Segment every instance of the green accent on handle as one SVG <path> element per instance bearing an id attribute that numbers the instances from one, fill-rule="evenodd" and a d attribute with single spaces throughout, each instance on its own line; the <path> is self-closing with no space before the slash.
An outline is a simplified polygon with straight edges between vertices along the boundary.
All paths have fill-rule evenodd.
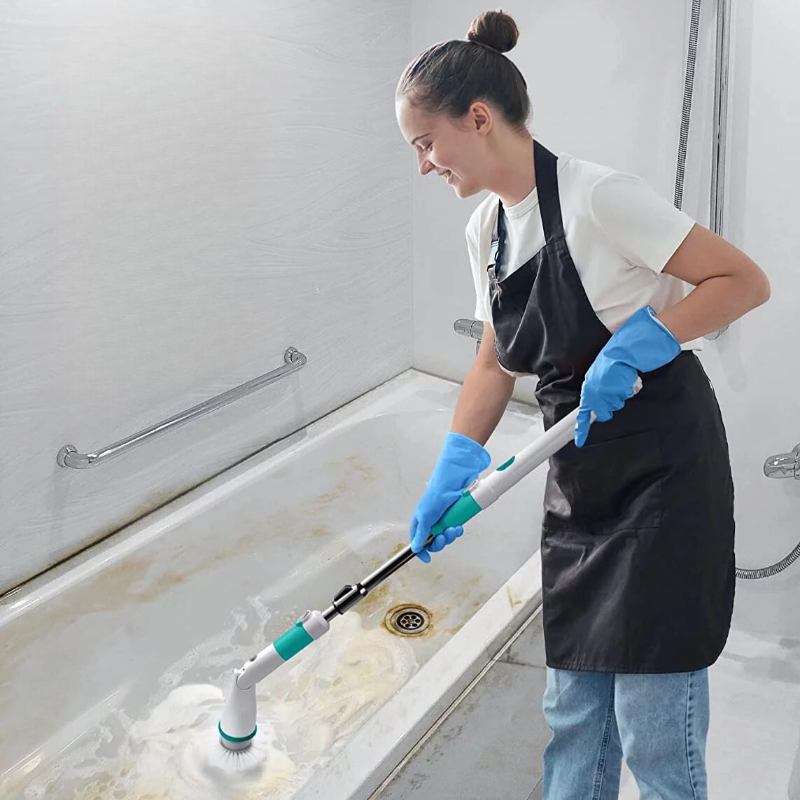
<path id="1" fill-rule="evenodd" d="M 273 646 L 284 661 L 287 661 L 315 640 L 305 631 L 301 622 L 297 622 L 294 627 L 273 642 Z"/>
<path id="2" fill-rule="evenodd" d="M 434 536 L 440 533 L 447 528 L 462 525 L 478 514 L 482 509 L 473 498 L 469 491 L 465 490 L 460 498 L 448 509 L 437 523 L 433 527 L 430 533 Z"/>
<path id="3" fill-rule="evenodd" d="M 221 721 L 218 725 L 218 731 L 221 737 L 228 741 L 233 742 L 242 742 L 250 740 L 256 735 L 257 729 L 257 724 L 254 728 L 253 732 L 247 736 L 243 737 L 234 737 L 227 734 L 221 729 Z"/>
<path id="4" fill-rule="evenodd" d="M 497 466 L 497 471 L 502 471 L 509 467 L 514 461 L 515 460 L 515 456 L 513 456 L 504 463 L 498 467 Z"/>

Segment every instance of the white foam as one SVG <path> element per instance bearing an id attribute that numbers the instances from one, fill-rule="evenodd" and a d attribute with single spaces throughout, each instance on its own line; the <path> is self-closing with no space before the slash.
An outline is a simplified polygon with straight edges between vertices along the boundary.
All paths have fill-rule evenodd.
<path id="1" fill-rule="evenodd" d="M 26 797 L 68 798 L 72 800 L 209 800 L 283 800 L 290 797 L 326 759 L 330 758 L 349 736 L 410 678 L 417 666 L 410 644 L 380 628 L 363 629 L 359 615 L 352 611 L 335 621 L 331 631 L 257 686 L 258 734 L 250 749 L 242 753 L 231 753 L 220 746 L 216 727 L 226 699 L 222 688 L 206 684 L 181 685 L 171 691 L 145 718 L 129 724 L 114 757 L 101 758 L 86 751 L 71 753 L 45 774 L 37 775 L 26 789 Z M 194 662 L 197 650 L 187 661 Z"/>

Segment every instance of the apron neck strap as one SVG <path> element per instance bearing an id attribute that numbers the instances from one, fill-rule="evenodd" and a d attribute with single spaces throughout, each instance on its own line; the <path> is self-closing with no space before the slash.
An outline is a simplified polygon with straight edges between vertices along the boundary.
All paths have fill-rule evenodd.
<path id="1" fill-rule="evenodd" d="M 539 204 L 546 242 L 565 236 L 564 232 L 557 178 L 557 156 L 551 152 L 537 141 L 534 140 L 534 163 L 538 193 Z"/>
<path id="2" fill-rule="evenodd" d="M 564 232 L 557 178 L 557 156 L 535 140 L 533 142 L 534 164 L 540 211 L 546 242 L 564 236 Z M 502 201 L 498 200 L 498 209 L 492 230 L 490 267 L 500 263 L 505 239 L 505 217 Z"/>

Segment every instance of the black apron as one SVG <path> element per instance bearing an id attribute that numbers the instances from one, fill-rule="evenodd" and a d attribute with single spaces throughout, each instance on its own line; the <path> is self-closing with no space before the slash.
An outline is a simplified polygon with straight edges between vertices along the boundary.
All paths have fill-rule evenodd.
<path id="1" fill-rule="evenodd" d="M 722 419 L 711 384 L 694 352 L 684 351 L 670 363 L 642 376 L 643 389 L 606 423 L 593 423 L 586 444 L 580 449 L 571 442 L 550 460 L 545 492 L 542 537 L 543 620 L 547 666 L 558 669 L 629 673 L 689 672 L 710 666 L 722 652 L 730 626 L 735 584 L 733 490 L 727 444 Z M 497 360 L 506 370 L 537 375 L 536 395 L 547 429 L 577 407 L 586 372 L 610 337 L 588 300 L 566 243 L 559 199 L 556 156 L 534 141 L 534 163 L 545 242 L 541 250 L 507 277 L 498 279 L 494 264 L 501 265 L 505 233 L 504 212 L 500 202 L 492 245 L 493 261 L 488 268 Z"/>

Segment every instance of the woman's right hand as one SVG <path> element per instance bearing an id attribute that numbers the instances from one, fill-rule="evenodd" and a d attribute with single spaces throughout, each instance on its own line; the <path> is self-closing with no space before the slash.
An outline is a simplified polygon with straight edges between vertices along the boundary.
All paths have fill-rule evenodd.
<path id="1" fill-rule="evenodd" d="M 433 472 L 427 484 L 427 490 L 419 502 L 412 517 L 410 527 L 410 541 L 412 550 L 425 563 L 431 560 L 430 552 L 438 552 L 464 533 L 462 525 L 448 528 L 436 536 L 428 548 L 423 548 L 431 530 L 448 508 L 459 499 L 464 489 L 472 483 L 489 464 L 491 460 L 489 453 L 477 442 L 461 434 L 450 432 L 446 438 Z"/>

